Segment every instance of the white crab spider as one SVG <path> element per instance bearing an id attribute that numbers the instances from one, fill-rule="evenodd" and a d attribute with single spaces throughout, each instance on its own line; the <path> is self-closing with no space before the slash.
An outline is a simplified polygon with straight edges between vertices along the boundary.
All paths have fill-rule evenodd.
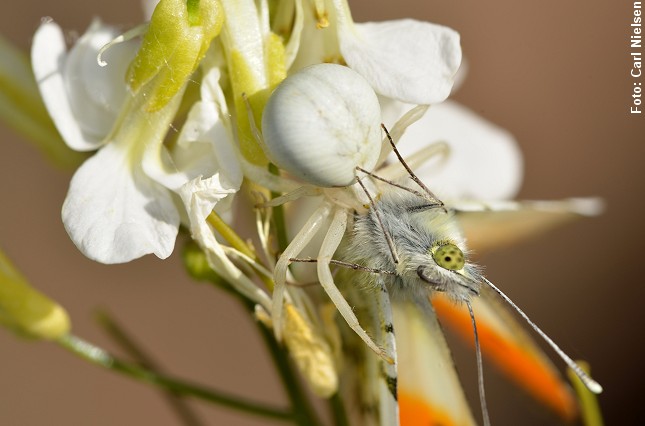
<path id="1" fill-rule="evenodd" d="M 349 325 L 371 349 L 392 363 L 395 355 L 378 346 L 359 324 L 355 314 L 334 283 L 330 267 L 330 262 L 346 231 L 350 209 L 355 204 L 356 194 L 346 194 L 348 185 L 356 181 L 356 167 L 371 171 L 379 159 L 381 150 L 380 107 L 375 93 L 363 78 L 346 67 L 333 64 L 321 64 L 309 67 L 289 77 L 274 91 L 263 113 L 262 127 L 265 152 L 276 165 L 315 187 L 304 187 L 273 201 L 271 206 L 308 194 L 322 193 L 328 197 L 312 215 L 279 258 L 274 271 L 275 285 L 272 310 L 274 329 L 277 339 L 281 339 L 282 315 L 287 269 L 291 258 L 297 257 L 320 229 L 327 218 L 332 218 L 317 258 L 317 272 L 320 283 Z"/>
<path id="2" fill-rule="evenodd" d="M 419 300 L 431 290 L 445 292 L 454 299 L 465 303 L 469 309 L 475 333 L 480 381 L 480 395 L 485 424 L 488 424 L 474 314 L 469 299 L 479 293 L 480 287 L 486 286 L 513 307 L 578 375 L 591 391 L 598 393 L 602 388 L 585 373 L 503 293 L 467 262 L 464 245 L 453 219 L 429 190 L 408 170 L 409 175 L 421 188 L 422 192 L 403 187 L 401 194 L 388 193 L 375 201 L 356 173 L 360 171 L 366 175 L 365 183 L 371 183 L 368 177 L 379 178 L 370 173 L 383 157 L 378 129 L 380 120 L 378 103 L 369 85 L 349 69 L 337 65 L 325 64 L 310 67 L 290 77 L 277 88 L 265 110 L 263 120 L 264 144 L 268 155 L 277 165 L 314 186 L 304 187 L 272 201 L 269 205 L 276 205 L 303 195 L 324 194 L 325 199 L 278 260 L 274 274 L 276 283 L 273 299 L 273 317 L 276 336 L 280 338 L 282 309 L 288 265 L 303 249 L 320 229 L 327 218 L 332 218 L 317 259 L 317 271 L 320 282 L 346 321 L 371 349 L 390 362 L 394 362 L 395 350 L 391 332 L 379 333 L 386 346 L 380 349 L 359 324 L 351 308 L 334 284 L 330 268 L 332 258 L 346 230 L 350 212 L 361 208 L 363 194 L 369 198 L 369 212 L 358 219 L 349 258 L 368 264 L 365 269 L 395 275 L 376 280 L 385 295 L 373 302 L 378 304 L 382 322 L 391 326 L 388 287 L 397 289 Z"/>

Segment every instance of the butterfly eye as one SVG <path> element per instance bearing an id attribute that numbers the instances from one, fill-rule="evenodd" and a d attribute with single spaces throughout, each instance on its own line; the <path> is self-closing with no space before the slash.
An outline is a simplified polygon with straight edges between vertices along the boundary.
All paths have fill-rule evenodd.
<path id="1" fill-rule="evenodd" d="M 448 243 L 449 244 L 444 244 L 436 248 L 432 253 L 432 257 L 439 266 L 445 269 L 456 271 L 462 269 L 465 263 L 463 252 L 454 244 Z"/>

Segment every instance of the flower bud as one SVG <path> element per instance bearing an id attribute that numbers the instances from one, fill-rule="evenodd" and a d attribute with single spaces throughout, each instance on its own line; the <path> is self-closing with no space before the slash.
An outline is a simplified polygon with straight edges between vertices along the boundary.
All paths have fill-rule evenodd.
<path id="1" fill-rule="evenodd" d="M 197 67 L 210 45 L 211 40 L 220 33 L 223 21 L 222 9 L 218 0 L 161 0 L 154 11 L 147 31 L 143 39 L 142 45 L 137 55 L 131 64 L 127 74 L 127 80 L 133 92 L 138 92 L 146 83 L 153 82 L 146 90 L 148 99 L 147 109 L 152 112 L 161 109 L 180 90 Z"/>
<path id="2" fill-rule="evenodd" d="M 334 364 L 332 352 L 329 345 L 308 320 L 291 304 L 285 304 L 285 324 L 283 334 L 285 343 L 298 368 L 310 384 L 312 389 L 318 396 L 329 397 L 338 391 L 338 381 L 337 372 Z"/>
<path id="3" fill-rule="evenodd" d="M 54 340 L 68 333 L 70 329 L 70 322 L 67 312 L 58 304 L 41 293 L 29 286 L 26 280 L 13 266 L 5 255 L 0 250 L 0 324 L 4 325 L 19 334 L 38 339 Z"/>

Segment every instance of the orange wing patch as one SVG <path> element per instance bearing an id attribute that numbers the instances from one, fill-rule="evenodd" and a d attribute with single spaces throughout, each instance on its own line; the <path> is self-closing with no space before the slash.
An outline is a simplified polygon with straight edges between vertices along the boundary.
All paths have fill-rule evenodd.
<path id="1" fill-rule="evenodd" d="M 573 420 L 578 412 L 577 404 L 569 388 L 562 379 L 557 370 L 525 332 L 518 333 L 519 326 L 512 317 L 508 316 L 505 310 L 501 314 L 498 310 L 504 306 L 486 306 L 486 298 L 475 298 L 472 302 L 476 317 L 479 336 L 483 354 L 493 361 L 496 366 L 537 399 L 553 410 L 566 420 Z M 458 333 L 462 338 L 474 345 L 474 340 L 471 319 L 465 307 L 456 305 L 443 295 L 437 294 L 432 296 L 432 303 L 441 322 Z"/>

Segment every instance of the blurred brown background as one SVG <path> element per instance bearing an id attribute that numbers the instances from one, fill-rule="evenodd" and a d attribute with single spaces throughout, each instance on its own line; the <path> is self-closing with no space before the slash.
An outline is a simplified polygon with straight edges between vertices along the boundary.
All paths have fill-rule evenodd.
<path id="1" fill-rule="evenodd" d="M 469 62 L 468 78 L 454 98 L 513 133 L 524 151 L 526 178 L 520 198 L 543 199 L 600 194 L 609 206 L 603 217 L 587 219 L 522 245 L 481 258 L 490 277 L 574 358 L 588 359 L 605 390 L 600 399 L 608 425 L 645 424 L 643 295 L 642 261 L 645 139 L 645 115 L 629 115 L 632 87 L 629 41 L 633 2 L 617 1 L 518 2 L 510 0 L 412 1 L 352 1 L 356 21 L 412 17 L 451 26 L 461 33 L 464 53 Z M 123 266 L 103 266 L 85 259 L 68 239 L 59 219 L 70 173 L 54 170 L 33 147 L 0 125 L 0 245 L 37 287 L 63 304 L 70 312 L 75 333 L 108 348 L 114 348 L 91 319 L 96 307 L 107 307 L 172 373 L 238 394 L 273 403 L 283 402 L 282 390 L 250 320 L 227 296 L 186 279 L 176 254 L 165 262 L 149 257 Z M 51 344 L 21 341 L 0 329 L 0 423 L 8 425 L 90 425 L 179 424 L 155 389 L 87 365 Z M 82 32 L 94 16 L 129 27 L 141 21 L 141 11 L 135 1 L 23 0 L 5 8 L 0 17 L 0 32 L 25 50 L 42 16 L 51 16 L 66 29 Z M 493 370 L 486 366 L 488 403 L 494 425 L 543 425 L 554 420 Z M 225 409 L 193 403 L 208 425 L 260 425 L 266 422 Z M 457 359 L 471 395 L 476 402 L 473 356 L 456 343 Z"/>

